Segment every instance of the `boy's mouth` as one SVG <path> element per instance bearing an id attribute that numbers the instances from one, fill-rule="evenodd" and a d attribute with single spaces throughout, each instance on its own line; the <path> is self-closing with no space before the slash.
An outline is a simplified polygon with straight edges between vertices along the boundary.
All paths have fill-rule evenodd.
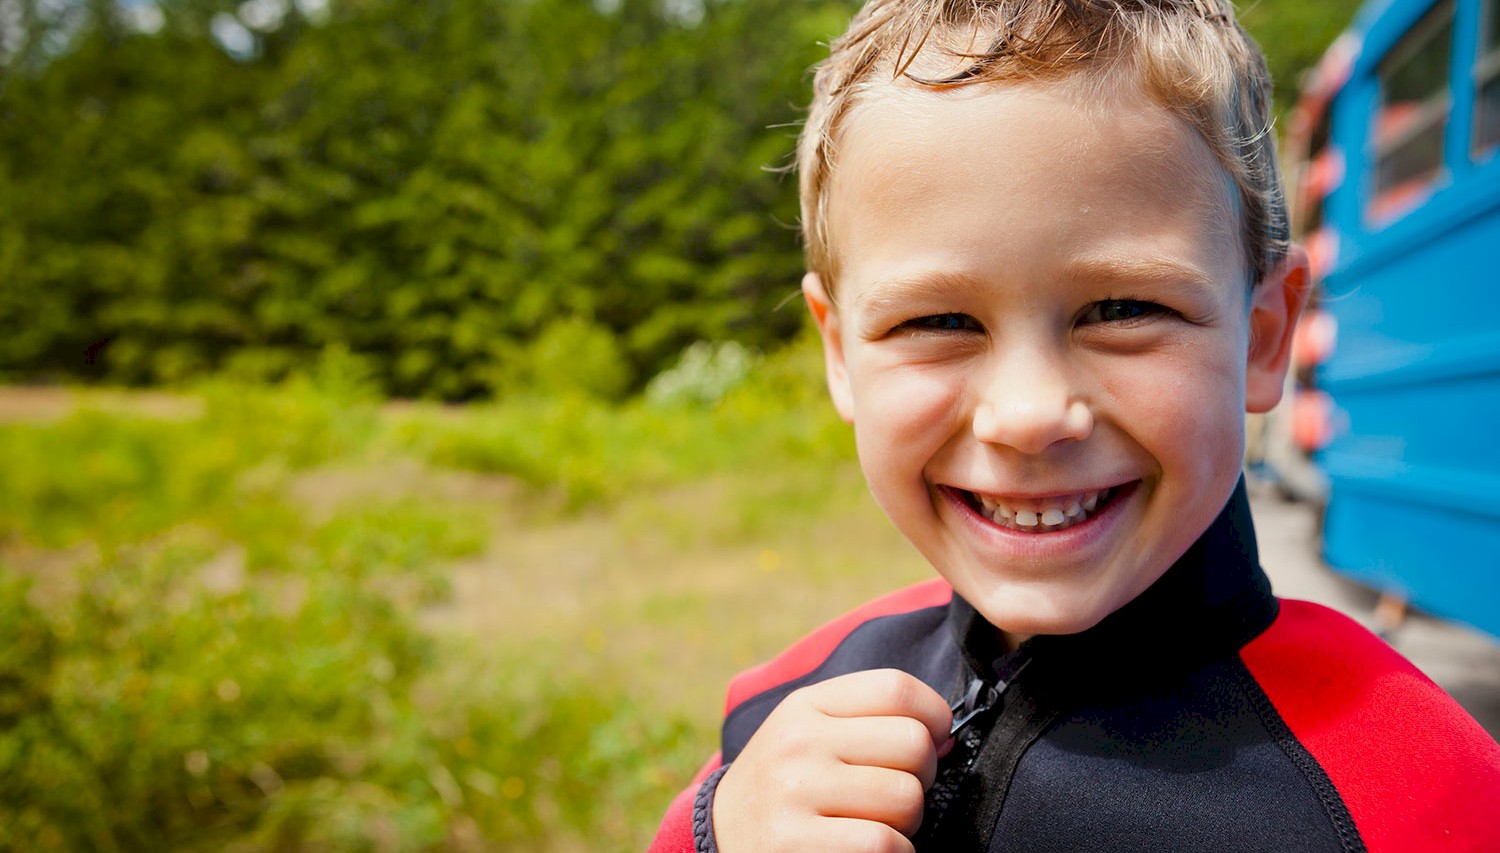
<path id="1" fill-rule="evenodd" d="M 1026 533 L 1042 533 L 1059 531 L 1081 524 L 1105 508 L 1121 492 L 1121 487 L 1110 487 L 1105 489 L 1037 499 L 1010 498 L 986 495 L 968 491 L 960 491 L 968 505 L 984 517 L 1003 527 Z"/>

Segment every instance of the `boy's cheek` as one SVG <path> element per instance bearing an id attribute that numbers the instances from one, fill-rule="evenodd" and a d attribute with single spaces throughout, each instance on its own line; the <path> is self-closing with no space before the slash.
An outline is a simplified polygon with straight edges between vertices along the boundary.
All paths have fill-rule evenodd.
<path id="1" fill-rule="evenodd" d="M 953 430 L 953 417 L 960 414 L 961 387 L 934 374 L 908 371 L 889 371 L 867 370 L 851 377 L 850 390 L 856 435 L 870 441 L 887 440 L 915 441 L 925 434 Z"/>

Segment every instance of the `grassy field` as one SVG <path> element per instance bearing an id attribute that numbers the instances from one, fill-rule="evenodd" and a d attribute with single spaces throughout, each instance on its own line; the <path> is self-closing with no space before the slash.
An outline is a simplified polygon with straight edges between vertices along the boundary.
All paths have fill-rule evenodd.
<path id="1" fill-rule="evenodd" d="M 623 407 L 564 397 L 465 408 L 378 403 L 335 368 L 275 389 L 214 384 L 177 395 L 0 390 L 0 849 L 90 849 L 643 850 L 666 803 L 713 747 L 726 678 L 847 607 L 927 573 L 864 493 L 847 431 L 823 401 L 814 354 L 805 346 L 773 359 L 756 359 L 738 382 L 696 380 Z"/>

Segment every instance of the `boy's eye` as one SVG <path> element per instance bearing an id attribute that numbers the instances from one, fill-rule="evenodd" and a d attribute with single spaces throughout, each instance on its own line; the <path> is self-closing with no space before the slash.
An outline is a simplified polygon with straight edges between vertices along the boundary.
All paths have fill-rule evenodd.
<path id="1" fill-rule="evenodd" d="M 977 321 L 967 314 L 955 313 L 945 313 L 925 316 L 909 320 L 901 324 L 900 328 L 913 331 L 938 331 L 942 332 L 961 331 L 979 331 L 980 327 Z"/>
<path id="2" fill-rule="evenodd" d="M 1121 299 L 1117 300 L 1103 300 L 1092 304 L 1080 319 L 1084 323 L 1117 323 L 1143 320 L 1158 315 L 1170 313 L 1169 309 L 1155 303 L 1137 300 Z"/>

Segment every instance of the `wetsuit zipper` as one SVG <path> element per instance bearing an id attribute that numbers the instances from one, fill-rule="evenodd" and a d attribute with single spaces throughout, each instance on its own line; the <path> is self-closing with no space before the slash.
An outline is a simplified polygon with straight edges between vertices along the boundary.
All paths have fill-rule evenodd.
<path id="1" fill-rule="evenodd" d="M 1055 711 L 1044 710 L 1030 678 L 1020 678 L 1033 659 L 1030 648 L 1024 646 L 997 661 L 987 674 L 970 672 L 957 699 L 952 703 L 954 747 L 940 765 L 938 776 L 926 797 L 923 823 L 913 841 L 917 851 L 987 851 L 1014 771 L 1023 753 L 1056 716 Z"/>

